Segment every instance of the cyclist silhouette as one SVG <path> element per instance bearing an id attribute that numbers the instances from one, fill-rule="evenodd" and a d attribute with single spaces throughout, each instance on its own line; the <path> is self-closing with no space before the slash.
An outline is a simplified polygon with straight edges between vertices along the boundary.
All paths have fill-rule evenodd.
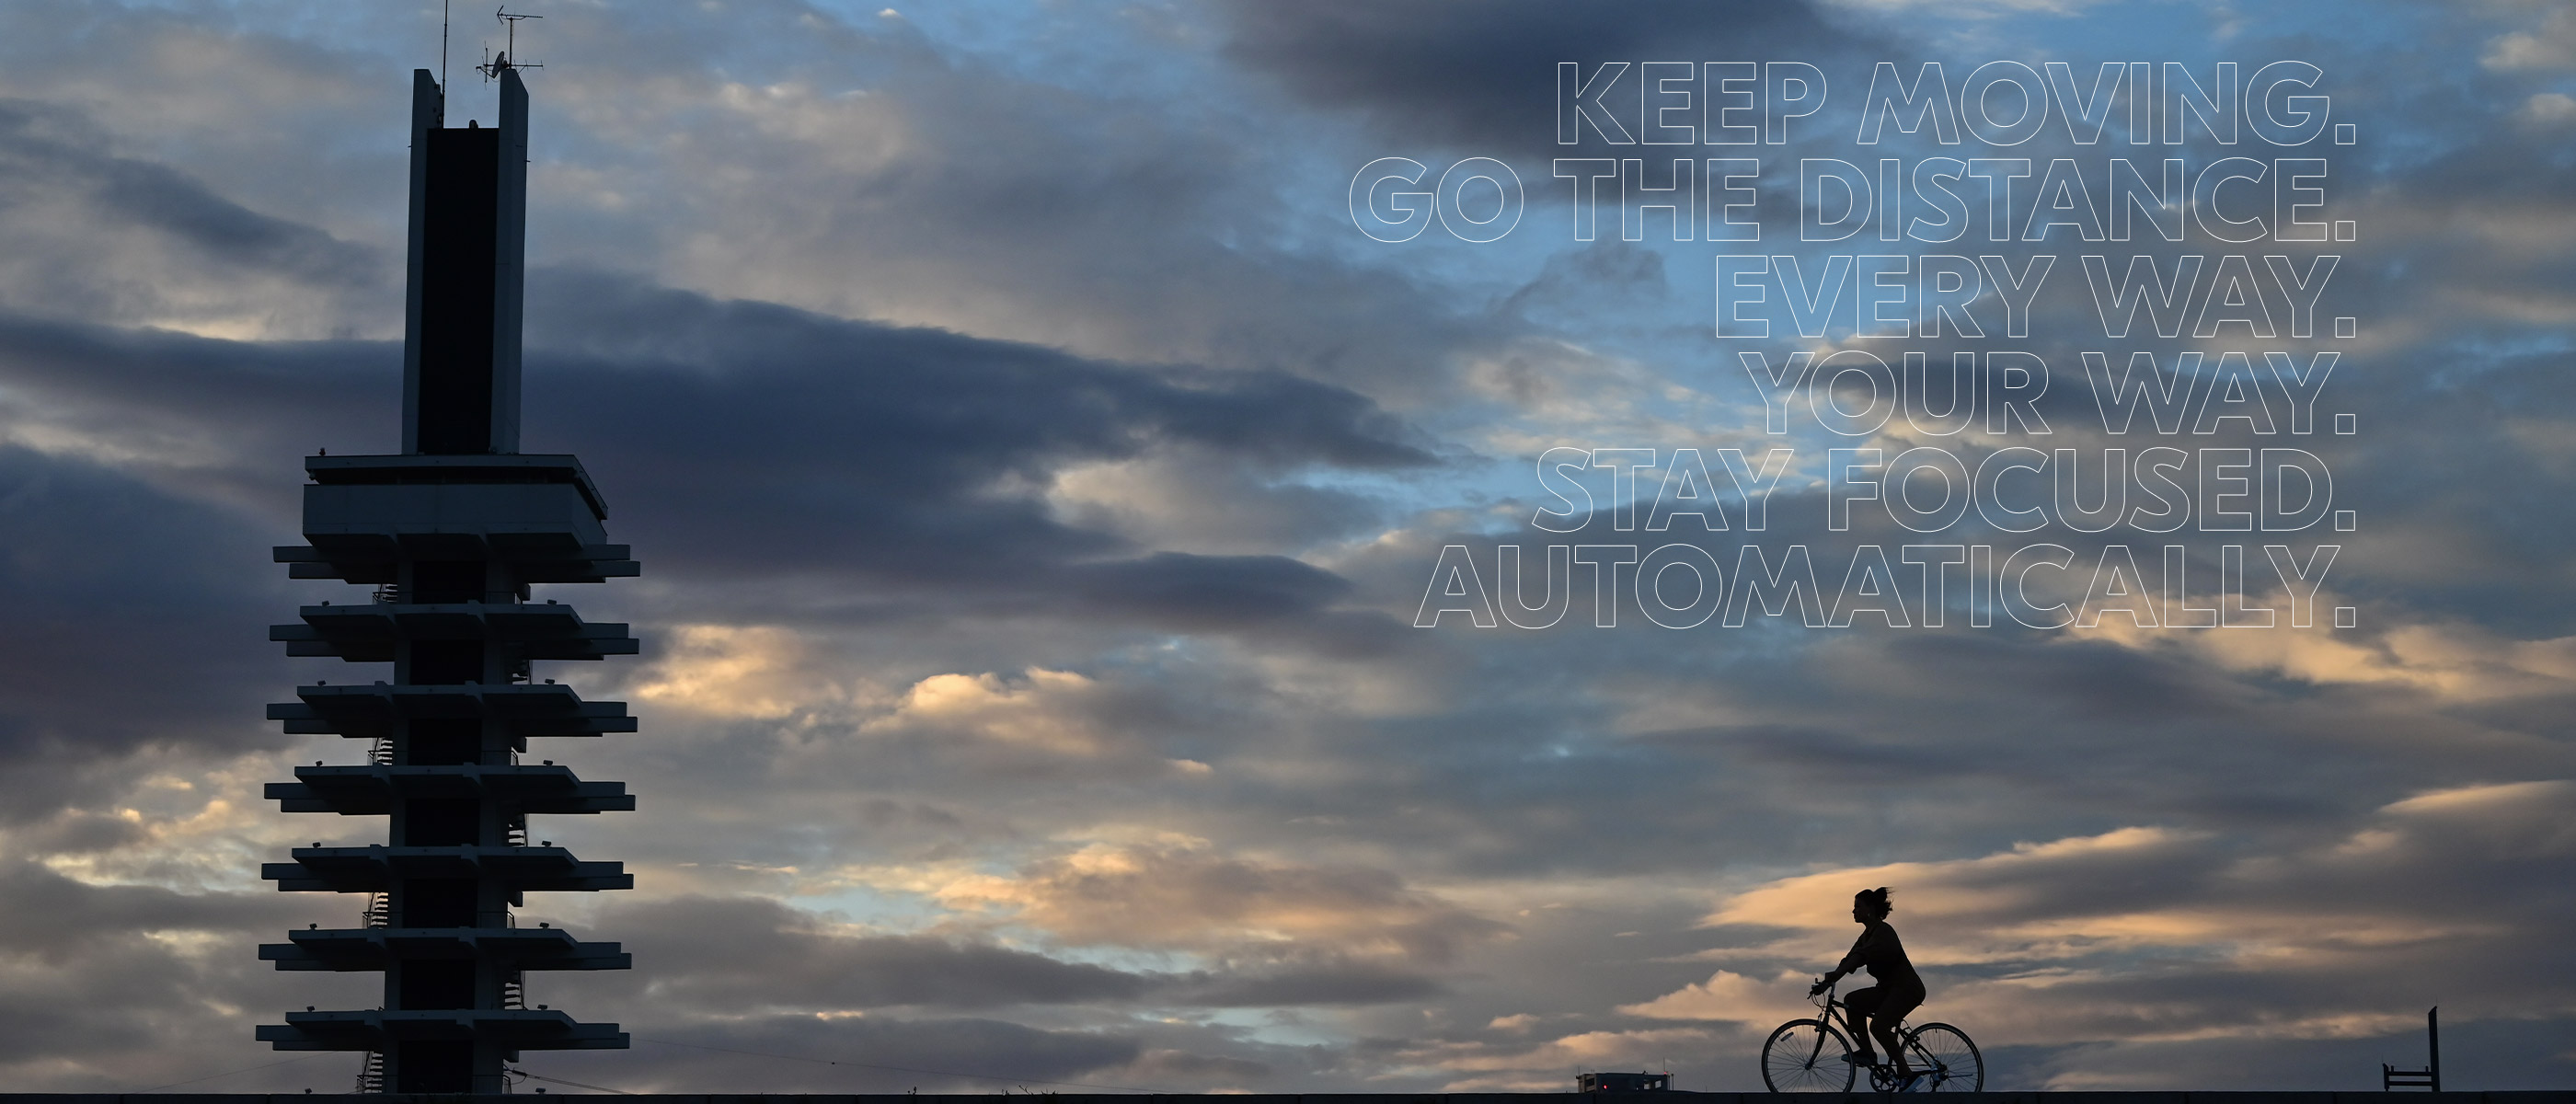
<path id="1" fill-rule="evenodd" d="M 1811 994 L 1820 993 L 1846 975 L 1866 967 L 1877 985 L 1854 991 L 1842 997 L 1857 1050 L 1846 1059 L 1860 1065 L 1876 1065 L 1871 1043 L 1873 1035 L 1891 1057 L 1899 1085 L 1912 1075 L 1896 1029 L 1903 1019 L 1925 1001 L 1926 988 L 1910 962 L 1895 931 L 1885 920 L 1892 910 L 1887 886 L 1856 893 L 1851 916 L 1865 929 L 1839 964 L 1811 989 Z"/>

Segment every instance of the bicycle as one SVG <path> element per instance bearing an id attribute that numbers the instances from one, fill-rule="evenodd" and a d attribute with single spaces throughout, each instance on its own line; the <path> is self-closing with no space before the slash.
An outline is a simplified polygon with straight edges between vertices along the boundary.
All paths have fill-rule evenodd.
<path id="1" fill-rule="evenodd" d="M 1842 1022 L 1849 1023 L 1851 1016 L 1832 985 L 1821 991 L 1820 1017 L 1792 1020 L 1777 1027 L 1763 1045 L 1761 1060 L 1764 1082 L 1772 1092 L 1850 1092 L 1861 1066 L 1845 1059 L 1853 1049 L 1836 1022 L 1835 1009 L 1843 1009 Z M 1935 1022 L 1899 1029 L 1901 1045 L 1912 1071 L 1901 1083 L 1890 1063 L 1869 1064 L 1871 1090 L 1882 1092 L 1975 1092 L 1983 1088 L 1983 1066 L 1980 1052 L 1965 1033 L 1952 1025 Z"/>

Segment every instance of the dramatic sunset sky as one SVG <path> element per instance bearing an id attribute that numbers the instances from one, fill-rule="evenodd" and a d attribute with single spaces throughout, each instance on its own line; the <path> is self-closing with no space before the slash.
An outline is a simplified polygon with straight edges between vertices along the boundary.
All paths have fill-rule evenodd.
<path id="1" fill-rule="evenodd" d="M 633 892 L 535 897 L 522 913 L 634 951 L 631 973 L 533 976 L 530 998 L 632 1031 L 631 1052 L 527 1055 L 530 1072 L 630 1091 L 985 1091 L 1066 1083 L 1173 1091 L 1558 1090 L 1580 1069 L 1671 1069 L 1681 1089 L 1759 1089 L 1755 1050 L 1851 938 L 1850 892 L 1886 884 L 1939 1018 L 1976 1036 L 1998 1088 L 2375 1088 L 2379 1063 L 2420 1064 L 2424 1009 L 2442 1005 L 2448 1088 L 2576 1084 L 2576 512 L 2576 9 L 2548 0 L 1810 0 L 1622 3 L 525 1 L 531 117 L 525 450 L 579 454 L 644 576 L 539 592 L 636 628 L 643 656 L 539 671 L 634 708 L 641 733 L 535 750 L 640 794 L 640 812 L 542 822 L 535 833 L 635 872 Z M 2325 589 L 2357 627 L 2196 630 L 1782 624 L 1594 627 L 1586 603 L 1552 629 L 1412 627 L 1441 550 L 1629 543 L 1606 509 L 1575 537 L 1532 528 L 1548 448 L 1772 448 L 1738 348 L 1710 329 L 1716 252 L 1801 252 L 1792 203 L 1769 205 L 1762 245 L 1579 239 L 1555 158 L 1640 155 L 1556 144 L 1558 61 L 1806 61 L 1833 78 L 1834 105 L 1789 144 L 1668 156 L 1862 157 L 1846 129 L 1874 64 L 2150 61 L 2257 66 L 2313 62 L 2351 146 L 2128 148 L 2132 157 L 2332 157 L 2329 216 L 2358 223 L 2320 315 L 2358 319 L 2357 337 L 2230 345 L 2343 352 L 2319 411 L 2355 414 L 2358 432 L 2293 440 L 2333 463 L 2335 505 L 2358 515 Z M 287 580 L 270 547 L 298 542 L 302 456 L 398 448 L 410 71 L 438 64 L 437 2 L 63 2 L 0 6 L 0 1080 L 13 1090 L 344 1090 L 356 1057 L 271 1053 L 250 1034 L 288 1009 L 373 1006 L 376 975 L 275 974 L 253 950 L 292 927 L 354 925 L 356 899 L 276 892 L 255 870 L 297 844 L 381 840 L 383 821 L 280 813 L 259 788 L 310 761 L 358 762 L 357 742 L 283 736 L 261 711 L 303 683 L 384 678 L 382 668 L 285 657 L 266 627 L 355 588 Z M 1352 224 L 1351 176 L 1379 157 L 1501 160 L 1527 187 L 1522 223 L 1503 241 L 1374 241 Z M 2102 444 L 2077 349 L 2102 346 L 2069 243 L 2025 345 L 2058 367 L 2044 406 L 2068 448 Z M 1823 529 L 1821 448 L 1810 421 L 1771 504 L 1774 542 L 1807 541 L 1830 589 L 1858 536 Z M 499 32 L 478 0 L 455 19 L 452 121 L 492 120 L 491 90 L 469 67 Z M 2275 534 L 2067 535 L 2059 544 L 2183 545 L 2197 573 Z M 2032 254 L 1982 240 L 1845 251 Z M 2315 254 L 2317 245 L 2201 245 L 2116 250 Z M 2020 156 L 2103 158 L 2054 131 Z M 1742 532 L 1697 535 L 1731 569 Z"/>

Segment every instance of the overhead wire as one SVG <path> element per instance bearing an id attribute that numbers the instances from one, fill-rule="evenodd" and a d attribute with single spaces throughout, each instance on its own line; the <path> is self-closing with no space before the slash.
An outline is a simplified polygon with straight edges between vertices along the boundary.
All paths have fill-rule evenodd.
<path id="1" fill-rule="evenodd" d="M 525 1070 L 513 1068 L 509 1071 L 516 1076 L 532 1080 L 543 1081 L 618 1095 L 642 1095 L 633 1092 L 542 1075 Z"/>

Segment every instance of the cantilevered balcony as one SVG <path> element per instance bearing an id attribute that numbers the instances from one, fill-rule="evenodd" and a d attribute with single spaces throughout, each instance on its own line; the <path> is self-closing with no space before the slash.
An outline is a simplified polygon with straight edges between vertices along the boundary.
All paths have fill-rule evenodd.
<path id="1" fill-rule="evenodd" d="M 579 1023 L 563 1012 L 539 1009 L 455 1009 L 451 1010 L 374 1010 L 289 1012 L 284 1025 L 259 1025 L 255 1037 L 281 1050 L 357 1050 L 394 1051 L 401 1043 L 421 1041 L 476 1041 L 509 1049 L 626 1049 L 630 1038 L 614 1024 Z"/>
<path id="2" fill-rule="evenodd" d="M 581 782 L 570 768 L 552 765 L 495 765 L 399 766 L 386 764 L 318 766 L 296 768 L 296 783 L 267 783 L 264 794 L 290 812 L 330 812 L 345 815 L 389 815 L 399 802 L 419 800 L 489 800 L 523 814 L 584 814 L 633 810 L 637 804 L 622 782 Z"/>
<path id="3" fill-rule="evenodd" d="M 352 685 L 308 685 L 296 689 L 300 702 L 268 705 L 268 719 L 283 721 L 289 734 L 334 734 L 363 739 L 389 739 L 401 723 L 418 720 L 487 720 L 499 724 L 520 739 L 519 749 L 525 751 L 525 737 L 582 737 L 638 731 L 635 719 L 627 715 L 624 702 L 585 702 L 571 687 L 552 684 L 478 684 L 426 685 L 378 683 Z"/>
<path id="4" fill-rule="evenodd" d="M 459 929 L 455 928 L 360 928 L 290 931 L 290 944 L 262 944 L 259 957 L 277 963 L 280 970 L 337 971 L 381 971 L 408 961 L 485 959 L 506 970 L 614 970 L 631 968 L 631 957 L 614 942 L 581 942 L 560 928 Z"/>
<path id="5" fill-rule="evenodd" d="M 305 624 L 271 626 L 269 639 L 286 643 L 289 656 L 337 657 L 354 662 L 392 662 L 400 641 L 463 640 L 510 647 L 517 657 L 528 660 L 596 660 L 612 655 L 636 655 L 639 645 L 623 623 L 585 623 L 571 606 L 550 602 L 539 604 L 466 602 L 431 604 L 378 603 L 304 606 L 297 611 Z"/>
<path id="6" fill-rule="evenodd" d="M 586 891 L 632 889 L 633 875 L 625 873 L 621 862 L 582 862 L 562 847 L 456 845 L 452 846 L 363 846 L 294 848 L 289 852 L 294 862 L 261 864 L 261 879 L 278 882 L 281 891 L 384 892 L 403 882 L 423 879 L 492 881 L 515 901 L 527 891 Z"/>

